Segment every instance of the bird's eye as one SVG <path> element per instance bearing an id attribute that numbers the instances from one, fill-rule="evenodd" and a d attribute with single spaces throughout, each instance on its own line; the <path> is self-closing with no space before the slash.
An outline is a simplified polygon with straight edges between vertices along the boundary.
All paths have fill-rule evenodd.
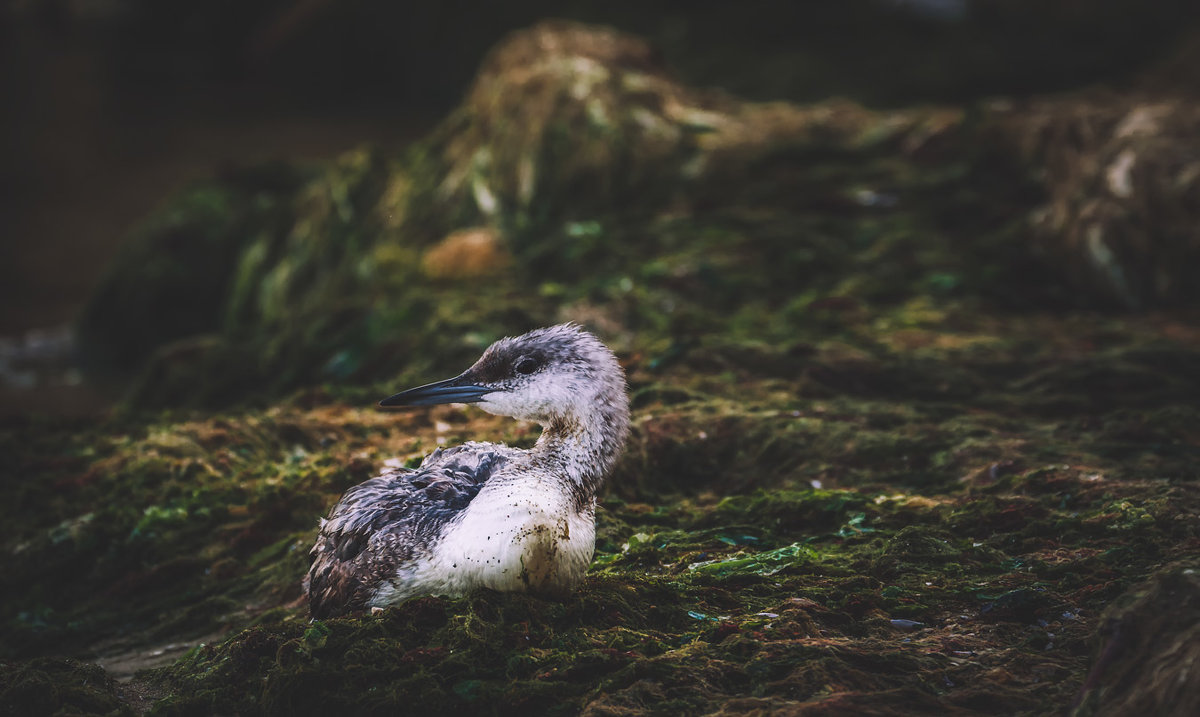
<path id="1" fill-rule="evenodd" d="M 528 356 L 523 356 L 516 361 L 514 365 L 514 369 L 517 373 L 525 375 L 531 374 L 537 370 L 540 366 L 540 362 L 535 358 Z"/>

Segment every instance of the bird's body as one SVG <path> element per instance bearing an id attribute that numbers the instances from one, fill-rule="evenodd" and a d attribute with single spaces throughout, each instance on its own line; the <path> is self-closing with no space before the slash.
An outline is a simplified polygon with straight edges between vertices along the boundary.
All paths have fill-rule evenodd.
<path id="1" fill-rule="evenodd" d="M 610 351 L 593 336 L 573 326 L 555 326 L 497 342 L 462 376 L 395 395 L 382 405 L 424 405 L 449 402 L 474 402 L 490 412 L 540 422 L 544 430 L 536 445 L 527 451 L 499 444 L 471 443 L 431 453 L 416 470 L 393 469 L 350 489 L 322 523 L 306 585 L 312 615 L 322 617 L 391 604 L 419 594 L 459 594 L 476 587 L 561 595 L 577 587 L 593 557 L 595 494 L 620 452 L 629 426 L 624 374 Z"/>

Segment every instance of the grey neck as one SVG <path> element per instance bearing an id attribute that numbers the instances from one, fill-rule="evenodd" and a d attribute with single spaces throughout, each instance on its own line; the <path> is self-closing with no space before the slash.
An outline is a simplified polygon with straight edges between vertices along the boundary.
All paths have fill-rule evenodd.
<path id="1" fill-rule="evenodd" d="M 530 453 L 536 461 L 553 467 L 555 474 L 562 476 L 571 495 L 580 509 L 589 504 L 601 486 L 605 477 L 615 464 L 623 448 L 628 431 L 628 410 L 624 403 L 596 402 L 588 415 L 583 417 L 571 416 L 555 417 L 546 422 L 542 434 Z"/>

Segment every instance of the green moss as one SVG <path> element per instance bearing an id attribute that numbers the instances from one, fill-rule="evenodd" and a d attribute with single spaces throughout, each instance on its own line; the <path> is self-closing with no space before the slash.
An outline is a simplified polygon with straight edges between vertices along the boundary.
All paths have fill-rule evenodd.
<path id="1" fill-rule="evenodd" d="M 1017 236 L 1022 214 L 1038 200 L 1008 163 L 980 149 L 969 123 L 931 153 L 905 150 L 903 132 L 862 110 L 833 103 L 816 113 L 849 113 L 861 132 L 808 135 L 754 150 L 739 170 L 678 186 L 646 174 L 609 186 L 598 154 L 573 158 L 555 128 L 537 156 L 544 211 L 509 185 L 491 187 L 507 208 L 495 216 L 513 263 L 488 280 L 431 279 L 420 270 L 421 253 L 447 232 L 486 219 L 474 195 L 519 165 L 519 146 L 462 176 L 464 194 L 438 195 L 450 160 L 457 137 L 487 134 L 467 110 L 400 159 L 365 150 L 312 170 L 251 171 L 194 188 L 153 218 L 101 288 L 82 326 L 85 351 L 149 361 L 124 410 L 99 422 L 13 418 L 0 431 L 0 521 L 5 527 L 0 613 L 5 708 L 14 713 L 120 712 L 136 702 L 94 668 L 45 656 L 105 659 L 182 643 L 193 647 L 172 665 L 132 677 L 154 714 L 507 714 L 779 712 L 1034 712 L 1066 708 L 1082 686 L 1094 702 L 1112 696 L 1086 677 L 1104 609 L 1129 589 L 1157 611 L 1190 588 L 1179 574 L 1131 589 L 1161 567 L 1194 553 L 1200 534 L 1196 458 L 1200 450 L 1200 338 L 1184 316 L 1110 316 L 1054 313 L 1061 291 L 1030 267 Z M 395 458 L 409 465 L 441 443 L 481 438 L 529 446 L 536 430 L 459 407 L 385 416 L 368 409 L 381 395 L 461 370 L 495 337 L 570 318 L 594 327 L 618 350 L 630 380 L 634 425 L 628 448 L 600 499 L 596 560 L 583 587 L 561 602 L 490 592 L 414 599 L 377 614 L 309 624 L 299 593 L 318 519 L 345 490 Z M 196 321 L 164 326 L 179 296 L 204 284 Z M 130 342 L 125 324 L 142 322 L 148 340 Z M 1120 674 L 1142 675 L 1132 655 Z"/>
<path id="2" fill-rule="evenodd" d="M 123 716 L 136 714 L 135 710 L 122 699 L 123 695 L 116 683 L 101 667 L 66 659 L 42 658 L 20 663 L 0 661 L 0 709 L 4 714 L 34 717 L 69 714 Z"/>
<path id="3" fill-rule="evenodd" d="M 2 443 L 11 560 L 4 574 L 5 647 L 10 657 L 83 653 L 118 635 L 133 646 L 208 639 L 173 667 L 136 678 L 165 696 L 154 707 L 160 714 L 277 714 L 309 709 L 396 713 L 417 704 L 470 713 L 604 709 L 709 711 L 735 702 L 777 708 L 790 701 L 864 705 L 902 693 L 933 706 L 1019 710 L 1069 703 L 1088 670 L 1089 638 L 1105 605 L 1159 564 L 1184 556 L 1200 535 L 1188 456 L 1196 447 L 1183 407 L 1132 398 L 1146 389 L 1191 396 L 1190 346 L 1163 344 L 1142 321 L 987 316 L 985 343 L 958 328 L 954 311 L 913 321 L 910 306 L 832 340 L 786 349 L 728 338 L 681 352 L 665 367 L 646 354 L 631 354 L 627 365 L 636 400 L 634 436 L 598 511 L 597 558 L 588 582 L 564 603 L 484 592 L 456 599 L 425 598 L 370 616 L 308 625 L 296 600 L 317 519 L 344 489 L 370 475 L 387 458 L 410 459 L 431 449 L 439 435 L 527 443 L 532 437 L 510 422 L 448 407 L 425 414 L 384 415 L 344 406 L 321 392 L 307 392 L 269 411 L 115 419 L 98 427 L 37 420 L 12 424 Z M 1110 381 L 1107 394 L 1093 395 L 1084 383 L 1045 378 L 1083 365 L 1092 376 L 1103 366 L 1158 366 L 1156 383 Z M 1082 363 L 1071 342 L 1100 335 L 1108 348 Z M 936 390 L 939 376 L 977 390 Z"/>

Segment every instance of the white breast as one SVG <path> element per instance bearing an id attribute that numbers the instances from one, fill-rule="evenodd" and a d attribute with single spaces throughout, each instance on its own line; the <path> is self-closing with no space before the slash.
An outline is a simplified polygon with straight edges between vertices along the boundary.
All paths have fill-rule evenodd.
<path id="1" fill-rule="evenodd" d="M 392 583 L 383 585 L 370 602 L 370 606 L 385 606 L 415 594 L 460 594 L 480 586 L 502 591 L 524 591 L 556 595 L 568 593 L 581 582 L 594 553 L 594 500 L 581 511 L 574 510 L 560 485 L 552 479 L 526 476 L 514 481 L 489 481 L 456 520 L 447 525 L 446 533 L 426 556 L 402 565 Z"/>

